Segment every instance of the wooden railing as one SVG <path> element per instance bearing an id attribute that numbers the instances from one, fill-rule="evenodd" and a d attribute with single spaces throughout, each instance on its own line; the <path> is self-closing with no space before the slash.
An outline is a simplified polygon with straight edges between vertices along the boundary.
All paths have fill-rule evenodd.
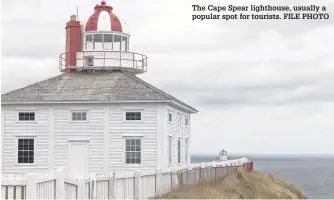
<path id="1" fill-rule="evenodd" d="M 210 181 L 222 177 L 224 177 L 236 172 L 238 168 L 243 168 L 247 171 L 253 170 L 253 163 L 244 158 L 241 159 L 218 162 L 192 164 L 163 170 L 157 169 L 145 171 L 122 172 L 98 176 L 92 173 L 89 178 L 82 177 L 74 179 L 66 175 L 63 170 L 59 170 L 40 175 L 36 174 L 27 174 L 24 176 L 18 176 L 2 175 L 1 189 L 2 191 L 2 199 L 144 199 L 150 198 L 167 192 L 183 185 L 194 184 L 204 181 Z"/>

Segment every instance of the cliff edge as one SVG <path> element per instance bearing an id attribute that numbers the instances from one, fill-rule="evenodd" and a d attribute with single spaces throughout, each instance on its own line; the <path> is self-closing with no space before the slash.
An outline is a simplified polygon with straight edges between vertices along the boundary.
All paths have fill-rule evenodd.
<path id="1" fill-rule="evenodd" d="M 238 170 L 238 172 L 225 178 L 220 179 L 212 182 L 201 183 L 196 185 L 188 185 L 170 192 L 161 196 L 154 198 L 157 199 L 228 199 L 307 199 L 303 192 L 297 187 L 291 184 L 286 183 L 285 181 L 279 178 L 272 175 L 261 172 L 256 171 L 250 172 L 245 172 L 242 170 Z"/>

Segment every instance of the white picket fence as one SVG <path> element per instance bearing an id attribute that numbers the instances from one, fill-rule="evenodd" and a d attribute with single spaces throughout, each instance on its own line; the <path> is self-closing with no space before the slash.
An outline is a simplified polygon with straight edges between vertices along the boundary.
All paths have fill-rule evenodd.
<path id="1" fill-rule="evenodd" d="M 246 158 L 228 161 L 194 164 L 189 164 L 186 166 L 170 168 L 164 170 L 156 169 L 148 171 L 120 172 L 111 174 L 106 176 L 102 175 L 91 174 L 90 177 L 80 177 L 75 179 L 65 174 L 64 170 L 58 170 L 41 174 L 12 175 L 2 175 L 1 188 L 1 195 L 2 199 L 135 199 L 150 198 L 165 193 L 182 185 L 189 184 L 195 184 L 201 181 L 208 181 L 234 173 L 238 167 L 244 167 L 250 163 Z"/>

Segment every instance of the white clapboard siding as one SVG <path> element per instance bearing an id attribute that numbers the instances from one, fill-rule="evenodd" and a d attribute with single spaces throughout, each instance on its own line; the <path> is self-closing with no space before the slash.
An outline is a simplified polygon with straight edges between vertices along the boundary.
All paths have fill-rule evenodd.
<path id="1" fill-rule="evenodd" d="M 70 140 L 81 140 L 89 141 L 89 173 L 101 173 L 106 174 L 110 171 L 130 171 L 139 169 L 143 170 L 169 167 L 168 162 L 168 134 L 173 134 L 173 163 L 176 164 L 177 160 L 177 140 L 179 136 L 182 141 L 182 164 L 187 159 L 184 158 L 184 138 L 189 137 L 189 130 L 183 126 L 184 120 L 184 116 L 190 114 L 161 103 L 121 103 L 119 104 L 84 104 L 80 105 L 66 104 L 38 105 L 27 105 L 23 106 L 7 105 L 3 107 L 4 124 L 3 125 L 3 173 L 14 174 L 34 172 L 43 172 L 49 170 L 60 169 L 64 169 L 66 174 L 68 163 L 68 149 Z M 17 136 L 27 136 L 35 138 L 35 163 L 31 164 L 17 164 L 16 147 Z M 141 165 L 125 165 L 125 137 L 130 137 L 135 136 L 142 138 Z M 128 122 L 124 121 L 124 114 L 126 109 L 135 110 L 137 109 L 142 111 L 142 122 Z M 32 111 L 36 113 L 36 120 L 32 122 L 26 122 L 22 123 L 17 120 L 19 111 Z M 87 121 L 83 122 L 73 122 L 71 118 L 71 111 L 87 111 Z M 169 124 L 167 120 L 168 116 L 167 108 L 173 109 L 173 123 Z M 182 123 L 180 127 L 176 124 L 177 111 L 182 114 Z"/>
<path id="2" fill-rule="evenodd" d="M 168 143 L 168 137 L 171 136 L 173 137 L 172 144 L 172 163 L 173 165 L 178 164 L 178 156 L 177 152 L 178 144 L 178 140 L 180 137 L 181 141 L 181 163 L 184 164 L 190 161 L 190 153 L 188 153 L 188 158 L 185 158 L 185 148 L 188 148 L 188 152 L 190 152 L 190 117 L 189 113 L 171 106 L 167 106 L 165 112 L 166 118 L 165 116 L 166 122 L 165 121 L 166 127 L 166 132 L 164 140 L 165 141 L 164 146 L 166 150 L 164 156 L 165 160 L 167 161 L 169 160 Z M 168 122 L 168 113 L 172 113 L 172 122 Z M 177 118 L 179 112 L 181 115 L 181 124 L 178 123 L 178 119 Z M 185 119 L 186 115 L 188 118 L 188 126 L 185 126 Z M 185 147 L 185 139 L 188 138 L 188 147 Z M 167 165 L 163 167 L 168 167 L 168 165 Z"/>
<path id="3" fill-rule="evenodd" d="M 64 106 L 60 107 L 56 107 L 54 111 L 54 133 L 55 137 L 54 144 L 54 164 L 55 168 L 67 169 L 68 163 L 68 139 L 88 139 L 90 144 L 89 147 L 89 173 L 101 173 L 103 170 L 103 152 L 104 131 L 103 126 L 104 120 L 104 109 L 103 105 L 88 105 L 83 106 L 77 106 L 73 105 L 66 107 Z M 83 122 L 73 122 L 71 119 L 71 112 L 78 110 L 87 111 L 87 121 Z"/>
<path id="4" fill-rule="evenodd" d="M 49 109 L 45 106 L 27 105 L 23 107 L 21 106 L 5 105 L 7 106 L 3 106 L 4 117 L 3 132 L 3 146 L 3 173 L 12 174 L 18 174 L 23 172 L 27 173 L 30 172 L 47 171 L 48 169 L 48 135 L 48 117 Z M 21 136 L 35 137 L 35 143 L 37 148 L 35 155 L 35 163 L 38 163 L 38 165 L 23 165 L 17 164 L 17 155 L 16 150 L 17 137 L 23 137 Z M 18 121 L 18 113 L 21 112 L 27 112 L 31 111 L 35 112 L 35 121 L 31 122 L 26 122 Z"/>
<path id="5" fill-rule="evenodd" d="M 152 103 L 143 103 L 141 104 L 115 105 L 111 105 L 110 110 L 110 122 L 109 120 L 110 132 L 109 142 L 110 152 L 109 157 L 110 169 L 118 171 L 130 171 L 138 168 L 138 166 L 129 166 L 125 165 L 125 142 L 124 137 L 133 136 L 137 136 L 142 138 L 142 164 L 139 169 L 150 169 L 156 167 L 157 150 L 157 143 L 156 139 L 157 131 L 157 105 Z M 138 109 L 142 111 L 142 122 L 124 122 L 124 109 L 131 109 L 135 110 Z"/>

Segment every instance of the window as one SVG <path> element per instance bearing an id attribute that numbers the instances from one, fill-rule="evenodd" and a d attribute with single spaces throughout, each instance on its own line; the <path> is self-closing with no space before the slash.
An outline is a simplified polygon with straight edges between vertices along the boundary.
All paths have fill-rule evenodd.
<path id="1" fill-rule="evenodd" d="M 121 36 L 119 35 L 114 35 L 114 39 L 113 48 L 114 51 L 120 51 L 121 49 Z"/>
<path id="2" fill-rule="evenodd" d="M 72 112 L 72 121 L 86 121 L 87 119 L 87 113 L 85 112 Z"/>
<path id="3" fill-rule="evenodd" d="M 125 154 L 126 164 L 141 164 L 141 139 L 126 139 L 126 145 Z"/>
<path id="4" fill-rule="evenodd" d="M 123 36 L 122 35 L 121 47 L 121 51 L 127 51 L 127 38 Z"/>
<path id="5" fill-rule="evenodd" d="M 125 117 L 126 121 L 140 121 L 141 119 L 141 112 L 126 112 Z"/>
<path id="6" fill-rule="evenodd" d="M 168 121 L 171 122 L 172 122 L 172 113 L 170 111 L 168 114 Z"/>
<path id="7" fill-rule="evenodd" d="M 181 141 L 182 140 L 178 139 L 178 145 L 177 149 L 178 159 L 178 163 L 181 163 Z"/>
<path id="8" fill-rule="evenodd" d="M 86 50 L 92 50 L 93 48 L 93 35 L 86 35 Z"/>
<path id="9" fill-rule="evenodd" d="M 127 53 L 129 45 L 128 38 L 123 36 L 124 37 L 122 37 L 125 42 L 124 46 L 125 44 L 125 50 Z"/>
<path id="10" fill-rule="evenodd" d="M 177 119 L 178 125 L 181 125 L 181 114 L 179 112 L 177 115 Z"/>
<path id="11" fill-rule="evenodd" d="M 85 36 L 85 49 L 88 50 L 105 50 L 124 51 L 128 52 L 129 42 L 129 38 L 126 36 L 117 35 L 111 34 L 88 34 L 88 32 Z"/>
<path id="12" fill-rule="evenodd" d="M 35 113 L 33 112 L 19 112 L 19 121 L 35 121 Z"/>
<path id="13" fill-rule="evenodd" d="M 20 163 L 34 163 L 34 139 L 28 138 L 30 139 L 25 138 L 24 140 L 23 138 L 21 139 L 22 138 L 18 139 L 18 153 L 17 162 Z"/>
<path id="14" fill-rule="evenodd" d="M 172 136 L 168 136 L 168 148 L 169 160 L 169 164 L 172 164 Z"/>
<path id="15" fill-rule="evenodd" d="M 186 115 L 185 120 L 185 126 L 188 126 L 189 122 L 188 121 L 188 117 Z"/>
<path id="16" fill-rule="evenodd" d="M 188 156 L 188 147 L 189 149 L 188 144 L 188 138 L 185 138 L 185 159 L 186 163 L 187 163 L 189 159 Z"/>
<path id="17" fill-rule="evenodd" d="M 94 34 L 93 40 L 94 42 L 94 50 L 103 50 L 102 47 L 102 43 L 103 45 L 102 40 L 102 34 Z"/>
<path id="18" fill-rule="evenodd" d="M 112 50 L 112 43 L 113 35 L 111 34 L 104 34 L 104 49 L 107 50 Z"/>

